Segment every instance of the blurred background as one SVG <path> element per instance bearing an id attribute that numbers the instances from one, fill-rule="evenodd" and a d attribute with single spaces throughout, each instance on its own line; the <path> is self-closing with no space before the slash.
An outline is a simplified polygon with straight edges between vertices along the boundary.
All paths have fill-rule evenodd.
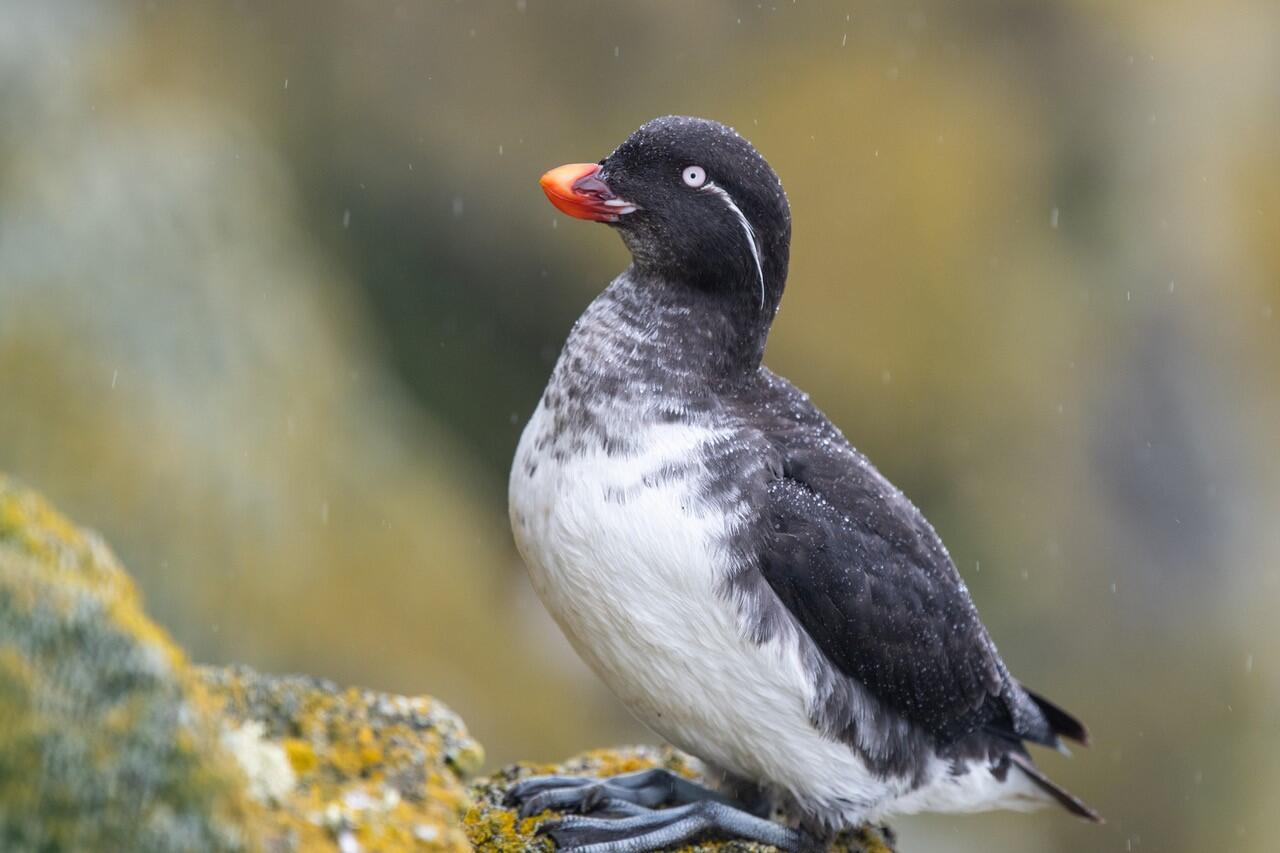
<path id="1" fill-rule="evenodd" d="M 102 530 L 144 587 L 150 610 L 200 661 L 237 662 L 446 699 L 488 747 L 491 766 L 519 758 L 550 759 L 603 744 L 650 739 L 575 659 L 531 593 L 509 537 L 504 486 L 513 449 L 573 319 L 628 259 L 615 234 L 559 216 L 538 192 L 536 177 L 553 164 L 600 159 L 644 119 L 674 112 L 716 117 L 752 139 L 784 179 L 795 215 L 791 282 L 766 360 L 805 389 L 940 528 L 1012 670 L 1089 721 L 1096 746 L 1042 763 L 1110 819 L 1098 829 L 1053 813 L 900 820 L 903 851 L 1273 850 L 1280 771 L 1280 167 L 1280 9 L 1273 0 L 694 4 L 242 2 L 192 4 L 7 1 L 0 10 L 0 467 L 44 491 L 76 520 Z"/>

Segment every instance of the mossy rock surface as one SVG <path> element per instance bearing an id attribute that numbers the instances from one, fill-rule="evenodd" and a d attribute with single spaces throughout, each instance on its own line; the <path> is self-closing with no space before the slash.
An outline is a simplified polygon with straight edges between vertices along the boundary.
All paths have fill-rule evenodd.
<path id="1" fill-rule="evenodd" d="M 697 761 L 672 748 L 628 747 L 589 751 L 562 764 L 544 764 L 522 763 L 508 767 L 472 786 L 474 805 L 465 818 L 468 836 L 477 850 L 499 853 L 549 853 L 554 849 L 549 840 L 537 834 L 537 825 L 558 815 L 550 811 L 524 819 L 503 804 L 506 793 L 515 782 L 531 776 L 546 775 L 581 775 L 601 777 L 660 767 L 702 782 L 701 767 Z M 858 831 L 844 834 L 831 846 L 830 853 L 894 853 L 893 834 L 886 829 L 866 827 Z M 684 848 L 679 853 L 774 853 L 776 848 L 760 844 L 733 841 L 705 843 Z"/>

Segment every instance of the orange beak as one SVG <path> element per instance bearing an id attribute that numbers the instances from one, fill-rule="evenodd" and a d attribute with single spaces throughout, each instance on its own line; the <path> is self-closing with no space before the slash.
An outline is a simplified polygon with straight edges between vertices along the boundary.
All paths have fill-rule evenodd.
<path id="1" fill-rule="evenodd" d="M 601 168 L 596 164 L 581 163 L 564 165 L 546 172 L 541 178 L 539 183 L 550 201 L 558 209 L 571 217 L 601 222 L 616 222 L 623 215 L 633 212 L 638 206 L 616 196 L 605 182 L 596 176 Z"/>

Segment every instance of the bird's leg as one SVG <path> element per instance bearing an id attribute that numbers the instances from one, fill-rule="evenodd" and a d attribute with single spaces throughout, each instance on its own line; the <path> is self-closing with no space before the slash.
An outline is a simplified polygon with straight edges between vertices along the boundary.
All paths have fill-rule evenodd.
<path id="1" fill-rule="evenodd" d="M 638 815 L 660 806 L 678 806 L 707 801 L 733 806 L 740 805 L 725 795 L 697 784 L 668 770 L 655 768 L 602 779 L 572 776 L 546 776 L 529 778 L 513 785 L 505 797 L 508 805 L 518 805 L 521 817 L 527 817 L 549 809 L 558 811 L 595 812 L 619 815 Z"/>
<path id="2" fill-rule="evenodd" d="M 715 800 L 703 800 L 694 803 L 646 812 L 635 816 L 611 819 L 571 815 L 543 822 L 536 831 L 551 837 L 559 849 L 582 853 L 644 853 L 670 847 L 678 847 L 702 838 L 754 841 L 797 853 L 819 849 L 818 842 L 804 832 L 781 825 Z"/>

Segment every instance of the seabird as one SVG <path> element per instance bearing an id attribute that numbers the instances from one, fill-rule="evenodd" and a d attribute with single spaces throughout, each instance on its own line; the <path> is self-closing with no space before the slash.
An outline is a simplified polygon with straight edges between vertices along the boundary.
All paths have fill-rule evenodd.
<path id="1" fill-rule="evenodd" d="M 762 365 L 764 346 L 786 282 L 791 228 L 788 202 L 777 175 L 747 140 L 716 121 L 667 116 L 644 124 L 600 163 L 561 166 L 540 179 L 549 201 L 569 216 L 606 223 L 620 233 L 633 263 L 594 300 L 574 326 L 516 452 L 509 485 L 511 527 L 536 591 L 575 649 L 634 715 L 666 740 L 705 763 L 722 781 L 713 791 L 660 769 L 610 778 L 536 777 L 514 786 L 508 799 L 527 815 L 551 808 L 571 813 L 540 826 L 563 848 L 593 853 L 653 850 L 707 837 L 753 840 L 789 850 L 813 849 L 844 829 L 902 814 L 1032 808 L 1051 801 L 1090 821 L 1098 814 L 1039 772 L 1024 745 L 1088 741 L 1080 721 L 1014 680 L 1001 659 L 947 550 L 921 512 L 868 461 L 800 390 Z"/>

